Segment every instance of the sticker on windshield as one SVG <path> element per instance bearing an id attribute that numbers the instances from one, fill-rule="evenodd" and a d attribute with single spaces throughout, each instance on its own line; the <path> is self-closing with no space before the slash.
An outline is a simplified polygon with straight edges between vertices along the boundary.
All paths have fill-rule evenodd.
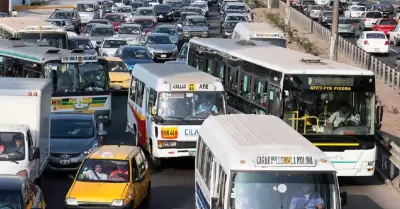
<path id="1" fill-rule="evenodd" d="M 287 190 L 287 186 L 284 184 L 279 184 L 278 187 L 278 191 L 281 193 L 285 193 Z"/>
<path id="2" fill-rule="evenodd" d="M 193 97 L 193 93 L 186 93 L 186 97 Z"/>
<path id="3" fill-rule="evenodd" d="M 232 188 L 231 197 L 231 198 L 235 199 L 233 198 L 236 198 L 236 188 Z"/>

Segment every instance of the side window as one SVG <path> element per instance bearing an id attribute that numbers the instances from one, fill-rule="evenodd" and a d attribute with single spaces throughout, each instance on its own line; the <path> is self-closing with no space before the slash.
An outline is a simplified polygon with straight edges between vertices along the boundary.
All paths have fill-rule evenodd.
<path id="1" fill-rule="evenodd" d="M 137 166 L 135 158 L 134 158 L 131 160 L 132 174 L 131 173 L 132 177 L 131 179 L 134 180 L 138 177 L 138 166 Z"/>
<path id="2" fill-rule="evenodd" d="M 196 166 L 199 171 L 200 171 L 201 161 L 202 153 L 203 145 L 203 141 L 201 137 L 199 136 L 197 144 L 197 151 L 196 156 L 197 154 L 196 159 L 197 159 Z"/>
<path id="3" fill-rule="evenodd" d="M 144 83 L 139 80 L 136 81 L 136 82 L 135 103 L 140 107 L 142 107 L 143 96 L 144 92 Z"/>
<path id="4" fill-rule="evenodd" d="M 229 90 L 235 93 L 237 93 L 237 84 L 238 74 L 238 70 L 234 68 L 228 67 L 229 73 L 229 83 L 230 87 Z"/>
<path id="5" fill-rule="evenodd" d="M 251 84 L 250 86 L 251 80 L 251 76 L 248 75 L 244 73 L 241 73 L 240 90 L 240 95 L 248 99 L 249 99 L 251 91 Z"/>
<path id="6" fill-rule="evenodd" d="M 137 163 L 138 173 L 138 177 L 142 177 L 145 173 L 146 170 L 144 160 L 141 154 L 142 153 L 138 153 L 135 157 L 136 165 Z"/>
<path id="7" fill-rule="evenodd" d="M 153 89 L 150 88 L 149 95 L 149 99 L 147 105 L 147 111 L 148 115 L 152 115 L 152 107 L 155 106 L 157 96 L 157 92 Z"/>
<path id="8" fill-rule="evenodd" d="M 213 159 L 213 155 L 211 151 L 209 149 L 208 151 L 207 159 L 206 163 L 207 162 L 205 170 L 205 178 L 207 187 L 210 189 L 211 185 L 211 179 L 212 171 L 211 173 Z"/>
<path id="9" fill-rule="evenodd" d="M 131 80 L 130 90 L 129 95 L 130 93 L 129 98 L 134 102 L 135 102 L 136 94 L 136 87 L 137 79 L 134 77 L 132 77 Z"/>

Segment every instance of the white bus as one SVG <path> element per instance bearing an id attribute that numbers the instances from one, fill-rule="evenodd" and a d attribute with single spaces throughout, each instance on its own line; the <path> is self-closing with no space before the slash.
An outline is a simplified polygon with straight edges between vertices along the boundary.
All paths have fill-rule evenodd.
<path id="1" fill-rule="evenodd" d="M 127 131 L 135 135 L 136 144 L 141 146 L 151 153 L 155 166 L 160 166 L 161 158 L 180 157 L 194 156 L 196 149 L 196 143 L 198 136 L 198 129 L 205 119 L 211 114 L 226 114 L 225 94 L 224 89 L 220 80 L 208 74 L 197 70 L 184 64 L 153 64 L 136 64 L 132 71 L 131 83 L 128 96 L 127 115 Z"/>
<path id="2" fill-rule="evenodd" d="M 287 46 L 287 41 L 285 37 L 284 32 L 280 29 L 267 23 L 242 22 L 239 22 L 235 27 L 231 36 L 232 39 L 250 40 L 255 41 L 259 41 L 286 48 Z"/>
<path id="3" fill-rule="evenodd" d="M 323 59 L 307 54 L 259 42 L 241 41 L 230 39 L 210 38 L 212 39 L 190 39 L 187 64 L 209 73 L 221 79 L 227 92 L 228 107 L 234 112 L 240 112 L 248 114 L 271 114 L 281 118 L 328 155 L 338 171 L 338 176 L 373 176 L 377 149 L 375 142 L 375 130 L 381 126 L 374 123 L 380 124 L 382 118 L 380 114 L 376 114 L 375 76 L 371 71 L 328 60 Z M 341 114 L 343 121 L 334 119 L 343 105 L 344 107 Z"/>
<path id="4" fill-rule="evenodd" d="M 196 208 L 203 209 L 277 208 L 281 209 L 298 208 L 318 208 L 341 209 L 346 202 L 347 197 L 346 193 L 339 194 L 339 187 L 335 168 L 321 150 L 312 145 L 308 140 L 294 130 L 284 122 L 275 116 L 237 114 L 213 116 L 206 119 L 199 131 L 199 135 L 195 165 L 195 186 Z M 312 195 L 309 200 L 304 200 L 307 194 Z M 303 198 L 304 202 L 296 201 Z"/>
<path id="5" fill-rule="evenodd" d="M 12 17 L 0 18 L 0 39 L 19 38 L 27 42 L 36 43 L 44 43 L 57 48 L 68 49 L 68 35 L 66 31 L 62 28 L 58 27 L 54 25 L 50 22 L 46 22 L 44 18 L 28 16 L 26 17 Z"/>
<path id="6" fill-rule="evenodd" d="M 52 79 L 53 88 L 51 112 L 84 112 L 96 114 L 100 121 L 106 126 L 110 123 L 111 117 L 111 93 L 109 88 L 108 63 L 104 58 L 92 55 L 85 54 L 83 49 L 72 50 L 60 49 L 52 47 L 39 47 L 35 44 L 25 43 L 20 40 L 0 40 L 0 77 L 48 78 Z"/>

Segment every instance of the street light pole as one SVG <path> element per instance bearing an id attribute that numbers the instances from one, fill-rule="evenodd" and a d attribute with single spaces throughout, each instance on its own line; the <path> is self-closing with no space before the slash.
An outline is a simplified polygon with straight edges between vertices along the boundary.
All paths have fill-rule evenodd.
<path id="1" fill-rule="evenodd" d="M 286 0 L 286 16 L 285 20 L 286 28 L 286 32 L 288 32 L 290 28 L 290 5 L 291 1 L 290 0 Z"/>
<path id="2" fill-rule="evenodd" d="M 337 59 L 338 41 L 338 34 L 339 16 L 339 1 L 341 0 L 334 0 L 333 11 L 332 21 L 331 30 L 330 50 L 330 60 L 336 61 Z"/>

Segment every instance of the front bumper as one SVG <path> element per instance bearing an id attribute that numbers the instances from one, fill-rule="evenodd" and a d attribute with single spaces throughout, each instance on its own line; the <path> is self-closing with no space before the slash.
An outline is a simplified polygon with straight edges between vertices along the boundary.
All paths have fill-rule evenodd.
<path id="1" fill-rule="evenodd" d="M 153 53 L 154 57 L 154 60 L 159 60 L 163 61 L 164 60 L 166 61 L 171 60 L 175 60 L 177 57 L 178 52 L 155 52 Z"/>
<path id="2" fill-rule="evenodd" d="M 132 209 L 133 207 L 133 200 L 129 205 L 121 206 L 113 206 L 105 204 L 98 203 L 94 202 L 89 204 L 71 205 L 64 205 L 64 209 Z"/>
<path id="3" fill-rule="evenodd" d="M 192 38 L 207 38 L 209 37 L 209 33 L 208 30 L 206 34 L 202 32 L 205 32 L 203 31 L 190 31 L 192 32 L 188 32 L 186 35 L 184 31 L 184 33 L 182 37 L 184 38 L 182 39 L 188 40 Z"/>
<path id="4" fill-rule="evenodd" d="M 46 167 L 46 171 L 61 172 L 67 172 L 72 171 L 76 172 L 79 168 L 86 156 L 82 153 L 72 154 L 67 154 L 71 157 L 66 158 L 60 157 L 63 155 L 61 154 L 51 153 L 49 157 L 49 161 Z"/>
<path id="5" fill-rule="evenodd" d="M 171 148 L 163 148 L 153 147 L 153 156 L 157 158 L 167 158 L 186 157 L 194 157 L 196 152 L 196 141 L 177 141 L 178 145 L 177 147 Z"/>

